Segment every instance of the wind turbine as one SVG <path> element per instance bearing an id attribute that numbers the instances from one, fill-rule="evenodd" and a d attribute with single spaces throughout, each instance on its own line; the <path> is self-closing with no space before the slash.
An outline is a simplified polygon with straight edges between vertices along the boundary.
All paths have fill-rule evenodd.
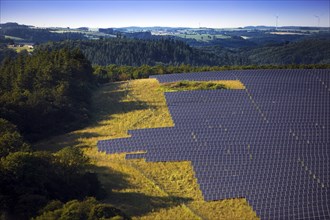
<path id="1" fill-rule="evenodd" d="M 277 15 L 275 16 L 276 20 L 276 31 L 278 28 L 278 22 L 279 16 Z"/>
<path id="2" fill-rule="evenodd" d="M 320 26 L 320 16 L 316 15 L 313 16 L 316 18 L 317 18 L 318 24 L 318 29 Z"/>

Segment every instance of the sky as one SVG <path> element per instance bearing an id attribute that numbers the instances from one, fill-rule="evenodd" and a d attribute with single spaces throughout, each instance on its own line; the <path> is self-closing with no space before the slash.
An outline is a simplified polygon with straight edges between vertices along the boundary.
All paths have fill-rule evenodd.
<path id="1" fill-rule="evenodd" d="M 330 0 L 259 0 L 255 1 L 245 0 L 233 0 L 229 1 L 223 0 L 202 1 L 198 0 L 185 0 L 181 1 L 169 0 L 148 0 L 144 1 L 136 0 L 82 0 L 33 0 L 0 0 L 0 23 L 13 22 L 41 27 L 68 27 L 72 28 L 83 27 L 97 28 L 118 27 L 138 26 L 145 27 L 157 26 L 178 27 L 197 27 L 224 28 L 263 25 L 272 26 L 276 26 L 276 16 L 278 16 L 278 26 L 311 26 L 330 27 Z"/>

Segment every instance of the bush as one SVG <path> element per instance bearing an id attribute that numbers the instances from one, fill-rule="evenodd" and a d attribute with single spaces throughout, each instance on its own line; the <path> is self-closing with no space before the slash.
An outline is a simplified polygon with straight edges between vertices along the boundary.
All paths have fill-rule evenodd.
<path id="1" fill-rule="evenodd" d="M 56 209 L 50 210 L 45 209 L 45 212 L 34 219 L 37 220 L 49 220 L 53 219 L 68 220 L 94 220 L 105 219 L 120 219 L 127 220 L 131 219 L 127 216 L 120 210 L 108 204 L 103 204 L 99 203 L 94 197 L 89 197 L 82 201 L 72 200 L 61 206 Z M 54 206 L 52 205 L 46 205 L 49 206 Z"/>
<path id="2" fill-rule="evenodd" d="M 117 217 L 117 219 L 129 219 L 129 217 L 125 215 L 122 211 L 116 208 L 111 205 L 107 204 L 98 204 L 93 207 L 90 213 L 89 219 L 88 220 L 108 219 L 109 219 Z"/>

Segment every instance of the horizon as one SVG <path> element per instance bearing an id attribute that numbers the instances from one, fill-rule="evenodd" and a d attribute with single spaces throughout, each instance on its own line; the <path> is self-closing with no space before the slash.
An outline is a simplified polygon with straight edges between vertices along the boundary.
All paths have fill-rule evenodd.
<path id="1" fill-rule="evenodd" d="M 12 23 L 13 24 L 15 23 L 19 25 L 25 25 L 29 27 L 42 28 L 64 28 L 64 29 L 68 28 L 72 29 L 85 28 L 93 29 L 106 28 L 112 28 L 116 29 L 127 28 L 172 28 L 195 29 L 234 29 L 252 27 L 269 27 L 273 28 L 277 26 L 267 25 L 251 25 L 235 27 L 218 28 L 206 27 L 199 27 L 179 26 L 175 27 L 171 26 L 136 26 L 134 25 L 130 26 L 110 27 L 112 26 L 104 27 L 97 27 L 81 26 L 77 27 L 61 26 L 44 26 L 46 27 L 35 26 L 30 24 L 20 23 L 13 21 L 7 21 L 9 22 L 0 23 L 1 24 L 8 24 Z M 318 28 L 317 26 L 278 26 L 278 28 L 295 27 Z M 329 27 L 324 27 L 320 26 L 319 28 L 327 28 Z"/>
<path id="2" fill-rule="evenodd" d="M 181 26 L 176 27 L 166 26 L 132 26 L 112 27 L 111 26 L 105 27 L 96 27 L 82 26 L 78 27 L 60 26 L 46 26 L 44 27 L 36 26 L 29 24 L 20 23 L 13 21 L 7 21 L 9 22 L 0 23 L 0 25 L 2 24 L 15 23 L 19 25 L 25 25 L 30 27 L 41 28 L 61 28 L 65 29 L 68 28 L 72 29 L 85 28 L 93 29 L 108 28 L 120 29 L 123 28 L 176 28 L 181 29 L 179 28 L 186 29 L 234 29 L 252 27 L 269 27 L 274 28 L 277 26 L 265 25 L 249 25 L 241 27 L 228 27 L 224 28 L 218 27 L 220 28 L 204 27 L 191 27 L 185 26 L 187 27 Z M 321 27 L 313 26 L 278 26 L 278 28 L 294 27 L 313 28 L 330 28 L 325 26 L 324 27 L 320 26 Z"/>
<path id="3" fill-rule="evenodd" d="M 276 0 L 266 1 L 251 1 L 247 0 L 225 1 L 221 0 L 205 1 L 194 0 L 174 1 L 170 0 L 154 1 L 147 0 L 145 1 L 136 0 L 130 1 L 105 0 L 97 1 L 91 1 L 87 0 L 83 1 L 73 0 L 68 1 L 54 0 L 50 1 L 10 0 L 2 0 L 0 3 L 0 23 L 15 22 L 21 24 L 31 25 L 37 27 L 64 27 L 77 28 L 81 27 L 98 28 L 147 27 L 168 27 L 197 28 L 201 27 L 214 28 L 234 28 L 250 26 L 276 26 L 276 20 L 279 27 L 289 26 L 312 27 L 330 27 L 330 18 L 329 14 L 330 3 L 326 0 L 298 0 L 280 1 Z"/>

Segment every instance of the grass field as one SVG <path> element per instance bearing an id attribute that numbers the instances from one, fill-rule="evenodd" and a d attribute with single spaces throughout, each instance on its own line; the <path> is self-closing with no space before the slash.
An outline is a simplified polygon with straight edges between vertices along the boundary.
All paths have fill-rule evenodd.
<path id="1" fill-rule="evenodd" d="M 90 126 L 37 144 L 39 150 L 55 151 L 65 146 L 72 146 L 81 147 L 91 159 L 94 165 L 92 171 L 96 172 L 107 193 L 107 198 L 103 201 L 112 204 L 121 209 L 134 219 L 258 219 L 255 213 L 244 198 L 209 202 L 204 201 L 195 178 L 193 169 L 189 161 L 146 163 L 143 159 L 133 160 L 125 160 L 125 154 L 116 154 L 108 155 L 97 151 L 97 141 L 112 138 L 127 137 L 127 130 L 131 129 L 174 126 L 166 105 L 165 98 L 157 80 L 153 79 L 145 79 L 128 82 L 113 83 L 104 86 L 94 93 L 93 118 Z"/>

